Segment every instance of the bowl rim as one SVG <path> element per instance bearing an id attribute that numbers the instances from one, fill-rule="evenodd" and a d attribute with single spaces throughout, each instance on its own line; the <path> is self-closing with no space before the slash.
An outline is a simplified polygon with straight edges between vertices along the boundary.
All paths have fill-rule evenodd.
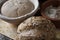
<path id="1" fill-rule="evenodd" d="M 44 2 L 41 7 L 41 15 L 46 18 L 54 21 L 60 21 L 60 19 L 55 18 L 51 18 L 45 14 L 45 9 L 49 6 L 53 4 L 55 3 L 53 2 L 58 2 L 59 4 L 60 5 L 59 1 L 60 2 L 59 0 L 50 0 L 45 2 Z"/>
<path id="2" fill-rule="evenodd" d="M 22 16 L 17 17 L 13 18 L 8 17 L 0 14 L 0 18 L 2 19 L 11 20 L 15 20 L 26 17 L 27 16 L 29 16 L 33 13 L 38 10 L 39 6 L 39 1 L 37 0 L 37 4 L 38 4 L 37 8 L 35 8 L 30 12 Z M 34 3 L 33 5 L 35 6 Z"/>

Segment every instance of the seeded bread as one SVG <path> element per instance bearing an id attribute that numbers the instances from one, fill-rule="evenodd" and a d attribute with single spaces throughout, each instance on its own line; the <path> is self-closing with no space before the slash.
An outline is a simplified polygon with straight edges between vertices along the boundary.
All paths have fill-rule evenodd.
<path id="1" fill-rule="evenodd" d="M 54 25 L 51 21 L 39 16 L 40 17 L 31 17 L 26 20 L 23 22 L 18 26 L 18 30 L 17 31 L 19 36 L 19 40 L 55 40 L 55 31 L 56 29 Z"/>

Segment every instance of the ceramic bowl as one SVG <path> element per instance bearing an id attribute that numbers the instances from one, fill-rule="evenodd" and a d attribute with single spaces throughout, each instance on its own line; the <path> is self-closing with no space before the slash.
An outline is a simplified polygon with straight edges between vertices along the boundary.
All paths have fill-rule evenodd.
<path id="1" fill-rule="evenodd" d="M 27 18 L 33 16 L 37 11 L 39 7 L 39 3 L 38 0 L 28 0 L 31 1 L 33 3 L 35 8 L 34 7 L 34 11 L 33 9 L 30 13 L 25 14 L 25 15 L 14 18 L 10 18 L 6 16 L 4 16 L 0 14 L 0 18 L 6 21 L 14 24 L 18 24 Z M 3 5 L 3 4 L 2 3 L 2 5 Z"/>
<path id="2" fill-rule="evenodd" d="M 54 7 L 60 6 L 60 1 L 58 0 L 50 0 L 45 2 L 44 2 L 41 7 L 41 15 L 46 18 L 52 21 L 56 26 L 57 27 L 59 28 L 60 26 L 60 19 L 52 18 L 48 17 L 45 13 L 46 13 L 45 10 L 45 9 L 51 5 L 56 6 Z"/>

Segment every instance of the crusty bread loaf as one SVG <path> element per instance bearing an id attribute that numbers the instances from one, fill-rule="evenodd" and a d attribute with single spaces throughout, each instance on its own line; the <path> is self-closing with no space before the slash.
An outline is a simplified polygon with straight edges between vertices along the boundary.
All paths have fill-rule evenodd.
<path id="1" fill-rule="evenodd" d="M 17 28 L 16 26 L 6 22 L 0 19 L 0 33 L 7 36 L 8 37 L 13 38 L 11 39 L 17 40 L 18 36 L 17 38 L 17 30 L 16 32 Z"/>
<path id="2" fill-rule="evenodd" d="M 17 31 L 19 36 L 19 40 L 55 40 L 55 29 L 56 29 L 54 25 L 51 21 L 39 16 L 40 17 L 31 17 L 26 20 L 23 22 L 18 26 L 18 30 Z"/>

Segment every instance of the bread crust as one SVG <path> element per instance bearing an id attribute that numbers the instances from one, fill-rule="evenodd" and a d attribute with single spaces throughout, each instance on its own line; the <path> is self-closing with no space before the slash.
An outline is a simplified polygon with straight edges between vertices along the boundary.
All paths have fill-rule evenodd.
<path id="1" fill-rule="evenodd" d="M 49 20 L 39 16 L 40 17 L 31 17 L 26 20 L 19 25 L 18 28 L 17 33 L 18 31 L 19 39 L 22 40 L 55 40 L 55 31 L 56 29 L 53 23 Z"/>

